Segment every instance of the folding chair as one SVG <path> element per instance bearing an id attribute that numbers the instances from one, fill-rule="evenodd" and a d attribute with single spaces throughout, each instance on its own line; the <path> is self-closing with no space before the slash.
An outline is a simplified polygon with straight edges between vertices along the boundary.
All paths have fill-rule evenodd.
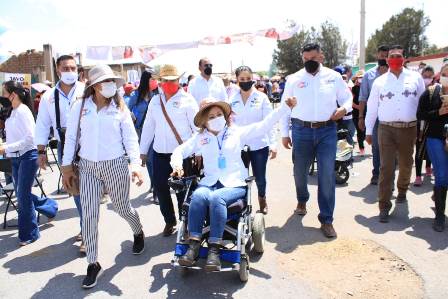
<path id="1" fill-rule="evenodd" d="M 4 230 L 7 226 L 7 216 L 9 209 L 11 205 L 17 211 L 19 210 L 12 200 L 13 195 L 15 191 L 13 183 L 10 183 L 4 186 L 0 181 L 0 187 L 6 197 L 7 200 L 6 209 L 4 213 L 4 219 L 3 228 Z M 2 172 L 8 175 L 12 176 L 12 163 L 10 159 L 6 159 L 2 158 L 1 160 L 0 158 L 0 172 Z M 9 225 L 12 226 L 14 225 Z"/>

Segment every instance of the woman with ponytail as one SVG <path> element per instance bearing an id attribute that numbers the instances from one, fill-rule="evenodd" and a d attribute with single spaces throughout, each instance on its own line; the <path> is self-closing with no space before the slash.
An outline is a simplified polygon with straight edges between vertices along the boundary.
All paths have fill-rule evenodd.
<path id="1" fill-rule="evenodd" d="M 13 180 L 18 202 L 18 223 L 20 246 L 23 246 L 33 242 L 39 238 L 39 230 L 36 215 L 36 210 L 49 218 L 55 218 L 57 210 L 57 204 L 54 200 L 45 198 L 40 198 L 33 194 L 31 192 L 38 166 L 37 161 L 38 155 L 34 140 L 35 123 L 32 111 L 32 104 L 29 90 L 23 87 L 21 84 L 14 81 L 8 81 L 3 84 L 3 96 L 11 102 L 12 110 L 5 122 L 6 140 L 5 144 L 0 145 L 0 155 L 6 154 L 12 161 L 12 168 Z"/>

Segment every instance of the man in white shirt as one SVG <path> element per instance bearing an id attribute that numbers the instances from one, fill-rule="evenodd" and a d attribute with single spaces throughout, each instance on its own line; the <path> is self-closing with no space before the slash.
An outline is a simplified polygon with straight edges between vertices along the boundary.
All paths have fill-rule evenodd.
<path id="1" fill-rule="evenodd" d="M 175 231 L 176 221 L 175 213 L 168 184 L 168 180 L 173 170 L 170 164 L 170 157 L 176 147 L 190 138 L 197 129 L 194 124 L 194 118 L 199 108 L 194 98 L 188 93 L 179 87 L 179 74 L 176 67 L 172 65 L 164 65 L 160 71 L 160 89 L 158 95 L 154 95 L 149 104 L 140 140 L 140 152 L 143 163 L 146 163 L 148 150 L 152 142 L 154 141 L 153 147 L 154 151 L 153 164 L 154 170 L 154 192 L 159 200 L 160 209 L 166 224 L 162 234 L 165 236 L 169 236 Z M 182 205 L 184 193 L 177 193 L 179 212 Z M 173 127 L 171 129 L 170 121 Z"/>
<path id="2" fill-rule="evenodd" d="M 389 66 L 389 71 L 375 80 L 367 104 L 366 127 L 366 140 L 370 145 L 372 141 L 372 134 L 377 117 L 379 121 L 378 136 L 380 155 L 380 165 L 379 188 L 378 192 L 380 213 L 379 218 L 380 222 L 388 222 L 391 206 L 392 188 L 394 181 L 395 159 L 398 159 L 399 174 L 397 183 L 398 193 L 396 203 L 405 203 L 413 164 L 413 152 L 417 135 L 416 128 L 417 123 L 416 112 L 420 96 L 425 90 L 424 82 L 420 74 L 403 68 L 404 59 L 402 46 L 397 45 L 390 48 L 387 62 Z"/>
<path id="3" fill-rule="evenodd" d="M 199 60 L 199 67 L 200 75 L 196 77 L 189 82 L 188 90 L 190 94 L 194 97 L 197 102 L 198 106 L 203 99 L 208 98 L 213 98 L 224 101 L 228 100 L 227 92 L 222 79 L 218 77 L 212 75 L 213 71 L 212 70 L 213 65 L 208 58 L 203 58 Z"/>
<path id="4" fill-rule="evenodd" d="M 50 129 L 52 127 L 54 132 L 54 136 L 58 141 L 58 162 L 62 163 L 63 146 L 65 138 L 65 131 L 68 117 L 72 104 L 78 99 L 82 98 L 85 86 L 84 84 L 78 81 L 78 75 L 76 62 L 73 56 L 67 55 L 62 55 L 56 61 L 57 73 L 61 80 L 57 83 L 55 87 L 45 92 L 40 102 L 38 115 L 36 120 L 35 137 L 34 141 L 37 146 L 39 156 L 38 160 L 41 168 L 45 169 L 47 164 L 46 147 L 49 141 Z M 82 221 L 82 213 L 79 196 L 74 196 L 74 200 L 80 217 L 80 226 Z M 83 252 L 86 251 L 82 243 L 79 251 Z M 80 235 L 76 238 L 80 241 Z"/>
<path id="5" fill-rule="evenodd" d="M 302 51 L 302 58 L 304 62 L 305 68 L 288 77 L 284 91 L 282 101 L 292 97 L 297 98 L 297 104 L 288 116 L 283 119 L 281 124 L 282 144 L 289 149 L 293 146 L 295 184 L 298 203 L 297 208 L 297 213 L 302 216 L 307 213 L 306 204 L 310 196 L 307 186 L 308 169 L 316 156 L 318 164 L 318 202 L 320 210 L 318 218 L 321 223 L 321 229 L 324 235 L 329 238 L 337 237 L 332 224 L 335 201 L 335 182 L 334 167 L 336 152 L 337 135 L 335 122 L 352 110 L 352 95 L 347 85 L 343 80 L 340 74 L 322 65 L 323 55 L 318 44 L 306 44 Z M 292 126 L 292 143 L 289 135 L 289 126 L 291 120 Z"/>

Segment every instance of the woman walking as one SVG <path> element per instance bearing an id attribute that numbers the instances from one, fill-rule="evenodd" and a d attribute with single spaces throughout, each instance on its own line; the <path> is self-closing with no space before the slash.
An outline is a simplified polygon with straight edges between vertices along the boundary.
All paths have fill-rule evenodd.
<path id="1" fill-rule="evenodd" d="M 0 155 L 6 154 L 12 161 L 12 170 L 13 180 L 18 202 L 18 225 L 20 246 L 24 246 L 37 240 L 40 235 L 37 221 L 36 210 L 51 219 L 55 217 L 59 205 L 53 200 L 46 198 L 40 198 L 32 193 L 32 187 L 35 181 L 35 177 L 38 167 L 37 161 L 38 155 L 36 146 L 34 144 L 35 121 L 32 112 L 32 107 L 30 93 L 28 89 L 24 88 L 21 84 L 14 81 L 6 81 L 3 86 L 3 96 L 7 98 L 11 103 L 12 109 L 10 116 L 5 120 L 6 142 L 7 143 L 0 145 Z"/>
<path id="2" fill-rule="evenodd" d="M 124 80 L 116 76 L 108 65 L 97 65 L 89 71 L 89 81 L 82 100 L 75 103 L 70 113 L 68 121 L 62 168 L 64 185 L 69 189 L 73 186 L 76 177 L 72 164 L 79 147 L 79 166 L 80 196 L 83 216 L 82 229 L 82 236 L 86 246 L 87 260 L 89 264 L 86 277 L 81 285 L 85 288 L 90 288 L 96 285 L 97 278 L 101 271 L 101 267 L 97 260 L 99 207 L 104 188 L 108 193 L 116 211 L 129 223 L 134 235 L 133 254 L 141 254 L 144 250 L 144 236 L 141 223 L 137 212 L 132 208 L 129 197 L 130 183 L 129 167 L 125 154 L 126 152 L 131 162 L 132 181 L 136 180 L 139 187 L 143 182 L 139 168 L 138 138 L 132 120 L 131 115 L 124 102 L 117 92 L 117 88 L 123 85 Z"/>

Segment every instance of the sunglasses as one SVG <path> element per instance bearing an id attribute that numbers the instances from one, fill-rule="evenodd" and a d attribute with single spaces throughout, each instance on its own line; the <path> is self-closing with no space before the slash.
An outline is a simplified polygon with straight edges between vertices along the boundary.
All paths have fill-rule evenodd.
<path id="1" fill-rule="evenodd" d="M 208 67 L 212 68 L 213 66 L 213 64 L 205 64 L 204 67 Z"/>

